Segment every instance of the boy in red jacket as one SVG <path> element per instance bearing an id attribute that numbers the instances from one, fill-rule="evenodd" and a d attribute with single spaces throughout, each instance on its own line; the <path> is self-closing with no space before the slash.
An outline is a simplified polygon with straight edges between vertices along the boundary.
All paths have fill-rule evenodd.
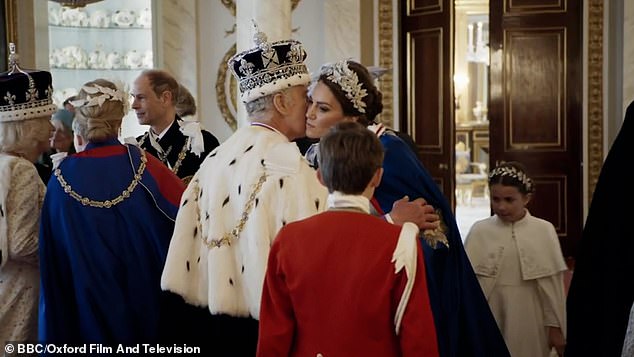
<path id="1" fill-rule="evenodd" d="M 418 238 L 418 229 L 412 222 L 399 227 L 370 214 L 370 199 L 381 180 L 383 155 L 382 145 L 373 133 L 355 122 L 340 122 L 320 141 L 318 178 L 329 190 L 327 211 L 303 220 L 288 224 L 279 231 L 270 252 L 261 303 L 258 356 L 350 356 L 354 355 L 397 356 L 438 356 L 436 335 L 426 284 L 424 261 Z"/>

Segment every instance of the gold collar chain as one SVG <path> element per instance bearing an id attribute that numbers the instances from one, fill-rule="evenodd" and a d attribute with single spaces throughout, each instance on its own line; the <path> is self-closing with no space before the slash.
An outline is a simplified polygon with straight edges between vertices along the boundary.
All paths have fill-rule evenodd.
<path id="1" fill-rule="evenodd" d="M 120 203 L 127 198 L 129 198 L 134 190 L 137 186 L 146 168 L 147 158 L 144 150 L 141 149 L 141 162 L 137 171 L 130 185 L 117 197 L 113 199 L 104 201 L 97 201 L 81 195 L 74 191 L 70 185 L 66 181 L 62 175 L 59 167 L 54 172 L 54 174 L 57 178 L 65 193 L 69 194 L 73 198 L 85 206 L 89 206 L 99 208 L 109 208 Z"/>
<path id="2" fill-rule="evenodd" d="M 187 153 L 187 149 L 190 143 L 191 139 L 192 138 L 188 138 L 184 145 L 179 153 L 177 161 L 175 163 L 173 168 L 171 168 L 172 172 L 176 175 Z M 169 165 L 169 162 L 166 157 L 166 160 Z"/>
<path id="3" fill-rule="evenodd" d="M 187 149 L 190 145 L 191 139 L 189 136 L 186 141 L 178 155 L 178 158 L 173 167 L 171 167 L 167 158 L 166 156 L 165 158 L 165 162 L 164 162 L 171 170 L 176 175 L 178 171 L 182 163 L 182 162 L 185 158 L 187 153 Z M 145 142 L 145 140 L 149 134 L 149 132 L 146 132 L 139 142 L 139 146 L 142 147 Z"/>
<path id="4" fill-rule="evenodd" d="M 246 202 L 240 218 L 236 225 L 231 231 L 224 233 L 222 237 L 218 239 L 207 240 L 201 234 L 204 244 L 209 248 L 207 249 L 219 248 L 225 245 L 230 246 L 233 240 L 237 240 L 244 228 L 247 222 L 254 205 L 256 198 L 267 178 L 266 172 L 263 172 L 256 183 Z"/>

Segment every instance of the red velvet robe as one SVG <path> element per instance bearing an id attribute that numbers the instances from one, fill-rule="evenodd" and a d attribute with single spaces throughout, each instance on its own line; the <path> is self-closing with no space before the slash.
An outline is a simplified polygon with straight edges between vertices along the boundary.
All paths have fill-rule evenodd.
<path id="1" fill-rule="evenodd" d="M 288 224 L 281 229 L 270 251 L 261 304 L 258 356 L 359 356 L 438 356 L 436 333 L 427 290 L 424 259 L 417 239 L 416 268 L 413 288 L 401 322 L 399 335 L 395 331 L 395 314 L 407 281 L 405 270 L 396 273 L 392 259 L 401 228 L 368 214 L 345 211 L 328 211 L 300 221 Z"/>

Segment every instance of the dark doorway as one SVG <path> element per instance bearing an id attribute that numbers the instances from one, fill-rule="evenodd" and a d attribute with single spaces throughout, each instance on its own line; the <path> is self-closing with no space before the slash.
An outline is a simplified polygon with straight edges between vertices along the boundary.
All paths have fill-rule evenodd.
<path id="1" fill-rule="evenodd" d="M 515 160 L 525 164 L 535 183 L 536 194 L 529 206 L 531 214 L 549 221 L 556 227 L 565 257 L 574 257 L 576 244 L 580 237 L 583 225 L 582 110 L 582 1 L 525 0 L 521 1 L 490 1 L 491 86 L 489 110 L 490 124 L 490 156 L 492 165 L 497 162 Z"/>
<path id="2" fill-rule="evenodd" d="M 537 193 L 529 208 L 532 214 L 552 222 L 557 229 L 565 256 L 572 257 L 583 226 L 582 113 L 582 2 L 574 1 L 532 0 L 513 1 L 491 0 L 489 6 L 489 38 L 490 56 L 488 105 L 489 145 L 487 149 L 489 168 L 502 161 L 518 160 L 524 163 L 536 183 Z M 400 9 L 401 27 L 400 37 L 401 57 L 401 127 L 412 136 L 420 149 L 422 162 L 438 183 L 450 202 L 455 205 L 455 104 L 453 74 L 454 31 L 452 18 L 453 0 L 411 0 L 402 2 Z"/>

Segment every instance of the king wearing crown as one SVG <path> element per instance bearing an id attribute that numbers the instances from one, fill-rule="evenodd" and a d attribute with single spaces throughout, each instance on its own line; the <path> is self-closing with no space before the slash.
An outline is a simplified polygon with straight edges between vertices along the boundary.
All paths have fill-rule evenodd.
<path id="1" fill-rule="evenodd" d="M 183 196 L 162 279 L 162 288 L 180 295 L 190 304 L 199 307 L 198 317 L 183 322 L 183 326 L 196 326 L 191 334 L 196 341 L 208 344 L 210 356 L 254 356 L 257 344 L 258 322 L 263 283 L 270 246 L 279 229 L 287 223 L 307 217 L 324 209 L 327 192 L 317 179 L 315 174 L 291 140 L 303 136 L 305 131 L 306 93 L 310 78 L 304 62 L 306 54 L 301 43 L 292 39 L 270 43 L 263 33 L 256 33 L 255 47 L 235 55 L 229 62 L 229 66 L 239 82 L 241 100 L 245 103 L 250 125 L 242 127 L 210 154 L 192 180 Z M 235 336 L 241 336 L 240 344 L 233 343 Z"/>

